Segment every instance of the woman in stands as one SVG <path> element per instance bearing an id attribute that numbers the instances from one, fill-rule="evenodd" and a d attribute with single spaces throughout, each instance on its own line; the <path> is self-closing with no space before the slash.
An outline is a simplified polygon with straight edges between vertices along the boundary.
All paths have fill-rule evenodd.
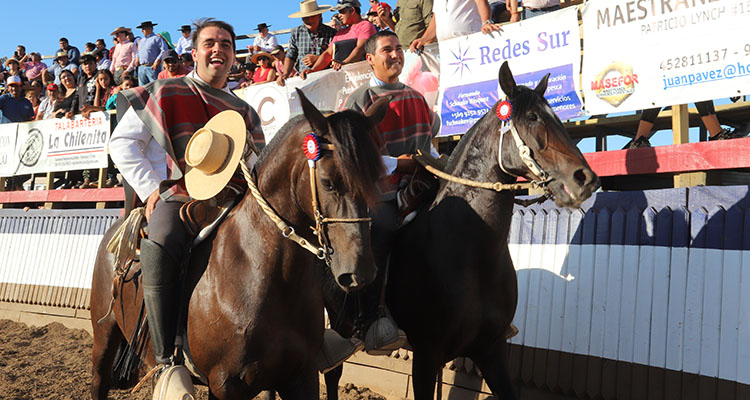
<path id="1" fill-rule="evenodd" d="M 61 89 L 61 93 L 62 99 L 57 102 L 53 113 L 56 118 L 62 118 L 64 117 L 71 118 L 79 112 L 78 105 L 77 84 L 75 75 L 69 70 L 63 70 L 60 74 L 60 78 L 62 86 Z"/>
<path id="2" fill-rule="evenodd" d="M 258 65 L 254 73 L 253 79 L 254 83 L 252 84 L 257 84 L 269 82 L 272 82 L 276 80 L 276 72 L 271 62 L 271 55 L 266 52 L 263 51 L 256 53 L 252 56 L 251 60 L 253 63 Z"/>
<path id="3" fill-rule="evenodd" d="M 116 98 L 119 91 L 129 89 L 138 85 L 134 77 L 130 75 L 123 75 L 121 84 L 113 89 L 113 93 L 107 100 L 105 106 L 105 110 L 116 110 Z"/>

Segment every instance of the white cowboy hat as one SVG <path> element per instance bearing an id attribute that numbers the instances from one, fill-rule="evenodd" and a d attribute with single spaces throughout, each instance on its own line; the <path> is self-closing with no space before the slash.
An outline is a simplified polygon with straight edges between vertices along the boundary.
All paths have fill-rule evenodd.
<path id="1" fill-rule="evenodd" d="M 321 14 L 329 10 L 332 7 L 329 5 L 323 5 L 319 6 L 316 0 L 305 0 L 300 3 L 300 11 L 289 15 L 288 18 L 302 18 L 311 16 Z"/>
<path id="2" fill-rule="evenodd" d="M 186 188 L 191 197 L 200 200 L 208 199 L 219 193 L 227 184 L 235 172 L 245 147 L 246 135 L 246 126 L 243 118 L 237 111 L 227 110 L 217 114 L 206 123 L 204 127 L 194 133 L 187 145 L 185 153 L 185 161 L 187 165 L 185 175 Z"/>

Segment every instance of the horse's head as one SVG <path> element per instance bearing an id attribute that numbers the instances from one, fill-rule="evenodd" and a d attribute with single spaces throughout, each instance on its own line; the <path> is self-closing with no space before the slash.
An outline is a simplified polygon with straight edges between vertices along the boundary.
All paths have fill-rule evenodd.
<path id="1" fill-rule="evenodd" d="M 365 115 L 351 111 L 344 111 L 325 116 L 298 90 L 306 123 L 302 120 L 297 133 L 292 135 L 292 151 L 296 161 L 292 173 L 295 180 L 295 201 L 307 216 L 312 226 L 318 226 L 318 236 L 312 243 L 319 242 L 327 251 L 327 261 L 338 284 L 346 291 L 357 289 L 373 281 L 377 271 L 370 244 L 370 225 L 368 215 L 369 208 L 375 205 L 378 195 L 376 183 L 384 170 L 381 158 L 369 135 L 386 112 L 387 100 L 374 104 Z M 307 160 L 303 154 L 303 140 L 308 133 L 315 133 L 320 143 L 320 158 L 314 162 L 313 174 L 308 166 L 313 162 Z"/>
<path id="2" fill-rule="evenodd" d="M 592 194 L 600 185 L 598 177 L 591 169 L 580 151 L 572 142 L 562 123 L 544 97 L 550 73 L 544 76 L 535 89 L 517 85 L 506 61 L 500 68 L 499 77 L 500 86 L 512 107 L 509 129 L 498 129 L 500 153 L 498 158 L 501 169 L 510 175 L 522 176 L 531 181 L 546 182 L 546 187 L 552 194 L 558 206 L 577 207 Z M 497 113 L 498 102 L 490 112 L 492 118 Z M 499 127 L 500 123 L 499 117 L 494 117 Z"/>

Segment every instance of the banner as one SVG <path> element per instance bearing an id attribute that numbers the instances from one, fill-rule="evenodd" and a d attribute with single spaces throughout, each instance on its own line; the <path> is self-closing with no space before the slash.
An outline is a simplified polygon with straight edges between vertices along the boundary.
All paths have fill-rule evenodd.
<path id="1" fill-rule="evenodd" d="M 747 31 L 750 20 L 750 3 L 746 0 L 589 0 L 582 9 L 584 39 L 584 55 L 582 77 L 587 112 L 591 114 L 605 114 L 687 103 L 750 93 L 750 42 Z"/>
<path id="2" fill-rule="evenodd" d="M 302 112 L 298 96 L 295 89 L 300 88 L 315 106 L 324 111 L 339 111 L 350 94 L 372 78 L 372 70 L 368 63 L 364 61 L 344 66 L 339 72 L 329 69 L 308 75 L 306 81 L 296 77 L 288 79 L 283 87 L 273 83 L 249 86 L 236 92 L 238 96 L 250 104 L 259 115 L 267 144 L 290 118 Z M 429 46 L 419 55 L 405 51 L 404 66 L 400 80 L 423 94 L 431 106 L 436 104 L 438 93 L 439 64 L 437 60 L 437 46 Z"/>
<path id="3" fill-rule="evenodd" d="M 489 35 L 479 33 L 440 42 L 440 97 L 439 104 L 442 123 L 440 135 L 463 134 L 492 107 L 499 97 L 498 71 L 503 62 L 507 60 L 518 84 L 534 87 L 545 74 L 551 74 L 545 96 L 559 117 L 564 120 L 582 116 L 582 102 L 579 96 L 579 83 L 581 48 L 576 6 L 504 26 L 502 32 Z"/>
<path id="4" fill-rule="evenodd" d="M 109 114 L 104 112 L 92 113 L 88 119 L 78 115 L 73 119 L 52 119 L 27 123 L 9 124 L 0 125 L 0 163 L 5 160 L 5 164 L 0 166 L 0 176 L 6 176 L 88 169 L 107 168 L 107 148 L 110 135 L 110 127 Z"/>

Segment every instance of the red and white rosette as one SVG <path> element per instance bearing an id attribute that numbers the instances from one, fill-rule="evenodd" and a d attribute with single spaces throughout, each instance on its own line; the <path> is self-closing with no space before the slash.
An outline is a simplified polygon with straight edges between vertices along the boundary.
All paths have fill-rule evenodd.
<path id="1" fill-rule="evenodd" d="M 512 107 L 511 103 L 506 100 L 502 100 L 498 105 L 496 111 L 498 118 L 504 122 L 511 120 Z"/>
<path id="2" fill-rule="evenodd" d="M 320 157 L 320 146 L 317 137 L 314 133 L 309 133 L 303 140 L 303 149 L 306 157 L 311 161 L 317 161 Z"/>

